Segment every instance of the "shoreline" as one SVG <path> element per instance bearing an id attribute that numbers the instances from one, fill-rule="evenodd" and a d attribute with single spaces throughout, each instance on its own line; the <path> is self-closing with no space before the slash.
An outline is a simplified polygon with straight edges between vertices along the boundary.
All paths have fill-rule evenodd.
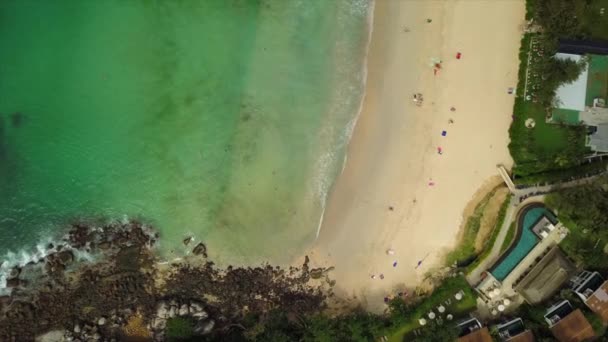
<path id="1" fill-rule="evenodd" d="M 318 239 L 322 228 L 325 212 L 327 207 L 328 201 L 338 178 L 342 175 L 346 167 L 348 160 L 348 149 L 358 121 L 362 113 L 365 101 L 365 95 L 367 91 L 368 67 L 369 54 L 374 28 L 374 21 L 376 0 L 372 0 L 370 4 L 367 25 L 367 34 L 364 51 L 363 62 L 363 67 L 361 71 L 362 75 L 362 86 L 364 90 L 359 103 L 356 114 L 348 123 L 346 131 L 347 144 L 345 153 L 343 155 L 342 161 L 338 175 L 335 178 L 330 187 L 328 192 L 323 196 L 322 201 L 323 205 L 318 225 L 315 236 L 315 241 Z"/>
<path id="2" fill-rule="evenodd" d="M 486 4 L 482 1 L 444 3 L 440 2 L 378 2 L 374 6 L 370 41 L 366 59 L 366 83 L 361 112 L 357 117 L 345 158 L 345 167 L 332 186 L 323 215 L 318 237 L 309 253 L 314 263 L 336 266 L 333 276 L 337 283 L 336 294 L 344 298 L 354 298 L 372 312 L 385 310 L 381 298 L 397 287 L 414 287 L 422 281 L 425 273 L 440 265 L 442 252 L 454 246 L 466 204 L 487 179 L 496 174 L 495 164 L 512 164 L 508 149 L 508 130 L 514 98 L 505 91 L 517 82 L 519 31 L 518 24 L 524 21 L 523 1 Z M 431 58 L 443 59 L 442 68 L 435 77 L 429 64 Z M 411 94 L 423 92 L 425 100 L 422 107 L 416 107 L 411 100 Z M 498 25 L 505 27 L 498 33 L 476 32 L 483 26 Z M 463 60 L 455 60 L 456 49 L 462 49 Z M 396 250 L 396 256 L 385 255 L 388 248 Z M 385 275 L 383 280 L 372 280 L 371 275 Z M 435 151 L 439 146 L 446 150 L 440 155 Z M 475 98 L 474 93 L 484 94 L 484 99 Z M 465 87 L 457 83 L 461 79 L 467 80 Z M 490 120 L 488 112 L 500 114 Z M 439 135 L 442 130 L 448 130 L 446 138 Z M 458 107 L 455 113 L 449 111 L 450 106 Z M 420 259 L 425 262 L 420 267 L 415 266 Z M 454 125 L 447 124 L 453 115 Z M 474 126 L 484 127 L 481 133 Z"/>

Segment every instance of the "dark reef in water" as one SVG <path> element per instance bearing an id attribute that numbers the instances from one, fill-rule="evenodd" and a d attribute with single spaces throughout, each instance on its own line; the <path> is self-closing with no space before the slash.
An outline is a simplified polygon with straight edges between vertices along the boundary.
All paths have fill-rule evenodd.
<path id="1" fill-rule="evenodd" d="M 55 334 L 49 340 L 55 339 L 90 341 L 164 341 L 170 339 L 176 325 L 188 327 L 188 334 L 198 340 L 224 340 L 236 330 L 241 335 L 244 322 L 253 318 L 259 322 L 270 317 L 267 313 L 279 307 L 294 317 L 316 313 L 323 309 L 326 297 L 332 293 L 326 269 L 308 269 L 308 257 L 301 268 L 283 269 L 266 265 L 259 267 L 230 267 L 221 270 L 206 258 L 206 247 L 203 243 L 192 247 L 199 250 L 186 262 L 161 264 L 153 250 L 158 237 L 152 230 L 139 222 L 132 221 L 125 223 L 115 223 L 98 227 L 85 224 L 74 224 L 61 243 L 48 246 L 54 251 L 42 260 L 12 271 L 7 284 L 13 289 L 10 295 L 0 297 L 0 341 L 31 341 L 42 334 Z M 76 257 L 82 250 L 101 257 L 96 262 L 78 262 Z M 35 281 L 26 281 L 28 273 L 43 272 Z M 311 279 L 319 279 L 314 286 Z"/>

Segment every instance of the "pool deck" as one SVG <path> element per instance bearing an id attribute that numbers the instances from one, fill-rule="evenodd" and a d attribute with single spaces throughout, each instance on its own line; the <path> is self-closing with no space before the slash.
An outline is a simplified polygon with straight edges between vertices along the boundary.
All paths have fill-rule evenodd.
<path id="1" fill-rule="evenodd" d="M 560 223 L 558 223 L 555 230 L 552 231 L 546 238 L 542 239 L 514 269 L 510 273 L 502 282 L 503 293 L 508 296 L 512 296 L 519 295 L 513 290 L 513 286 L 520 276 L 537 263 L 536 259 L 542 256 L 542 254 L 546 251 L 559 244 L 567 234 L 568 230 Z"/>
<path id="2" fill-rule="evenodd" d="M 490 318 L 496 318 L 491 314 L 504 299 L 508 299 L 513 303 L 507 312 L 517 307 L 524 302 L 524 298 L 513 289 L 514 285 L 519 281 L 521 276 L 537 264 L 539 259 L 544 253 L 560 243 L 567 234 L 568 230 L 561 223 L 557 222 L 553 231 L 551 231 L 547 237 L 539 240 L 533 248 L 517 264 L 502 281 L 497 280 L 489 271 L 483 280 L 477 285 L 476 289 L 481 295 L 478 300 L 478 308 L 481 314 Z M 517 211 L 516 221 L 519 226 L 523 224 L 523 214 L 529 209 L 540 206 L 545 206 L 537 200 L 533 200 L 516 207 Z M 518 231 L 511 245 L 493 264 L 498 265 L 503 259 L 507 257 L 512 249 L 517 243 L 523 226 Z M 491 297 L 490 294 L 497 287 L 500 291 L 500 295 Z"/>
<path id="3" fill-rule="evenodd" d="M 534 202 L 522 207 L 518 212 L 516 220 L 516 232 L 514 237 L 508 248 L 502 253 L 498 259 L 489 270 L 496 278 L 501 281 L 505 279 L 525 257 L 542 239 L 533 231 L 533 227 L 545 216 L 555 225 L 557 221 L 552 213 L 547 209 L 545 205 L 540 202 Z M 536 209 L 541 209 L 549 213 L 550 215 L 542 214 L 531 222 L 526 222 L 526 216 L 530 211 Z M 510 266 L 505 264 L 507 259 L 517 258 L 518 259 L 510 270 L 506 270 Z"/>

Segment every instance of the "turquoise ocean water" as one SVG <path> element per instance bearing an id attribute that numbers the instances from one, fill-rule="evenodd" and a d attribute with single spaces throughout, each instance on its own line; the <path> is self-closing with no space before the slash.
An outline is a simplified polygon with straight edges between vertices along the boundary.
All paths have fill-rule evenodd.
<path id="1" fill-rule="evenodd" d="M 365 0 L 52 0 L 5 0 L 0 3 L 0 254 L 22 262 L 31 257 L 36 245 L 60 233 L 65 223 L 76 218 L 141 218 L 160 229 L 162 252 L 184 253 L 181 239 L 190 234 L 207 243 L 211 255 L 221 262 L 258 262 L 266 260 L 285 260 L 301 252 L 301 248 L 314 240 L 328 190 L 343 166 L 345 148 L 363 96 L 364 66 L 372 4 Z"/>

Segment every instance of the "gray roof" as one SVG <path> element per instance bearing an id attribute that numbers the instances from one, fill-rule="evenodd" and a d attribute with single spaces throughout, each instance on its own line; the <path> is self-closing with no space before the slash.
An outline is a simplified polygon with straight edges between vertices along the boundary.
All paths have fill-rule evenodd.
<path id="1" fill-rule="evenodd" d="M 605 124 L 600 124 L 595 127 L 597 127 L 597 131 L 591 135 L 590 135 L 588 144 L 593 151 L 602 152 L 608 152 L 608 123 L 603 123 Z"/>
<path id="2" fill-rule="evenodd" d="M 538 303 L 548 298 L 560 288 L 562 284 L 568 280 L 573 275 L 576 270 L 575 268 L 557 246 L 553 246 L 542 258 L 524 277 L 513 289 L 521 294 L 528 303 L 533 304 Z"/>
<path id="3" fill-rule="evenodd" d="M 581 111 L 585 110 L 585 103 L 587 88 L 588 68 L 585 68 L 576 80 L 571 83 L 566 83 L 559 86 L 556 92 L 556 98 L 558 102 L 557 108 Z M 578 63 L 582 57 L 581 55 L 562 53 L 558 53 L 554 56 L 556 59 L 567 60 L 572 60 Z"/>

